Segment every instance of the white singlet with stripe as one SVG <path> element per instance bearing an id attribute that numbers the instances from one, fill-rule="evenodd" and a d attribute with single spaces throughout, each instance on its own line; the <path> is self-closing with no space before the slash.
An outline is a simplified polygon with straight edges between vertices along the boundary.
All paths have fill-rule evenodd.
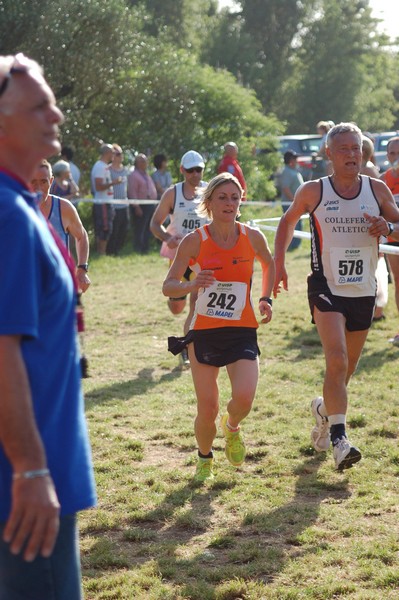
<path id="1" fill-rule="evenodd" d="M 170 223 L 165 230 L 172 235 L 181 235 L 182 237 L 209 222 L 209 218 L 198 215 L 198 207 L 201 201 L 201 195 L 197 193 L 192 199 L 188 199 L 184 196 L 183 189 L 184 182 L 180 182 L 174 185 L 174 201 L 173 210 L 170 216 Z M 176 253 L 177 248 L 170 249 L 164 241 L 161 248 L 161 255 L 168 258 L 173 259 Z M 206 187 L 207 183 L 201 180 L 197 188 L 202 188 Z"/>
<path id="2" fill-rule="evenodd" d="M 356 197 L 348 199 L 341 197 L 335 190 L 329 177 L 321 177 L 321 198 L 319 203 L 310 215 L 311 241 L 311 260 L 312 272 L 309 278 L 309 295 L 330 291 L 333 295 L 349 297 L 376 296 L 376 271 L 378 260 L 378 238 L 371 237 L 368 232 L 368 224 L 364 212 L 376 217 L 381 214 L 380 207 L 371 186 L 370 177 L 361 175 L 360 189 Z"/>

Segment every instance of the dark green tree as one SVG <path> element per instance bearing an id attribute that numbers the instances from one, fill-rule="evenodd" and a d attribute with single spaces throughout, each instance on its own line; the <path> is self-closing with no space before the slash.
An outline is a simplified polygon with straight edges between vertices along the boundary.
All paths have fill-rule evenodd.
<path id="1" fill-rule="evenodd" d="M 372 18 L 368 0 L 349 1 L 345 0 L 322 0 L 315 5 L 316 12 L 311 21 L 307 23 L 293 64 L 293 75 L 284 82 L 281 104 L 277 113 L 289 122 L 289 132 L 314 131 L 318 120 L 355 121 L 362 127 L 370 130 L 370 124 L 381 127 L 384 122 L 389 126 L 393 121 L 394 101 L 392 91 L 392 83 L 388 76 L 388 58 L 384 48 L 387 38 L 376 35 L 376 20 Z"/>
<path id="2" fill-rule="evenodd" d="M 296 50 L 294 42 L 302 27 L 305 18 L 311 10 L 314 4 L 312 0 L 303 1 L 291 0 L 238 0 L 242 10 L 232 14 L 225 10 L 219 18 L 218 28 L 214 30 L 212 36 L 203 51 L 203 58 L 212 65 L 224 67 L 231 71 L 243 84 L 252 87 L 261 101 L 265 111 L 276 111 L 280 103 L 282 84 L 291 72 L 290 60 Z"/>

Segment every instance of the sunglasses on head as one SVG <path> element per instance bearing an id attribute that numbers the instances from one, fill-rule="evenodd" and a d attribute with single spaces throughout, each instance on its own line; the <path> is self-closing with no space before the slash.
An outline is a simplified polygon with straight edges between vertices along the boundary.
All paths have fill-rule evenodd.
<path id="1" fill-rule="evenodd" d="M 192 168 L 185 168 L 185 171 L 188 173 L 192 173 L 196 172 L 197 173 L 201 173 L 203 170 L 203 168 L 199 167 L 194 167 Z"/>
<path id="2" fill-rule="evenodd" d="M 15 56 L 12 64 L 8 72 L 4 76 L 4 78 L 0 86 L 0 98 L 4 94 L 7 88 L 12 76 L 16 73 L 26 73 L 31 66 L 29 61 L 21 52 Z"/>

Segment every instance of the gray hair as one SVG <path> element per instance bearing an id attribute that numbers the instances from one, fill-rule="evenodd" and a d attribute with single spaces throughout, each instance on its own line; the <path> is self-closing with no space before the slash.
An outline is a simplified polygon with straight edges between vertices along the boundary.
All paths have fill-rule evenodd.
<path id="1" fill-rule="evenodd" d="M 110 151 L 113 152 L 113 146 L 110 144 L 105 143 L 100 146 L 100 155 L 102 156 L 108 152 Z"/>
<path id="2" fill-rule="evenodd" d="M 328 131 L 327 136 L 326 144 L 329 148 L 334 138 L 338 135 L 346 133 L 355 133 L 359 138 L 359 142 L 361 146 L 362 140 L 362 133 L 359 127 L 354 123 L 347 122 L 343 122 L 334 126 Z"/>
<path id="3" fill-rule="evenodd" d="M 70 166 L 69 162 L 63 160 L 59 160 L 53 165 L 52 170 L 54 175 L 60 175 L 60 174 L 70 170 Z"/>
<path id="4" fill-rule="evenodd" d="M 221 185 L 228 183 L 233 183 L 237 186 L 241 199 L 243 195 L 243 189 L 237 178 L 228 172 L 224 172 L 219 174 L 210 180 L 205 188 L 202 188 L 200 191 L 202 198 L 197 210 L 198 214 L 203 217 L 211 217 L 212 213 L 210 207 L 210 203 L 211 197 L 215 190 Z"/>

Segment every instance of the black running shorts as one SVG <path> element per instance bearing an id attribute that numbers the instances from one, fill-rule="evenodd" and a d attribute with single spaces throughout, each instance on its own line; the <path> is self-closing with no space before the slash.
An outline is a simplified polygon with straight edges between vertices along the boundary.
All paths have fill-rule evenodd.
<path id="1" fill-rule="evenodd" d="M 346 320 L 346 329 L 349 331 L 357 331 L 366 330 L 370 328 L 372 322 L 375 306 L 375 296 L 357 297 L 348 297 L 336 296 L 328 292 L 310 295 L 308 299 L 312 318 L 312 323 L 315 323 L 314 318 L 314 308 L 316 307 L 321 312 L 337 312 L 343 314 Z"/>

